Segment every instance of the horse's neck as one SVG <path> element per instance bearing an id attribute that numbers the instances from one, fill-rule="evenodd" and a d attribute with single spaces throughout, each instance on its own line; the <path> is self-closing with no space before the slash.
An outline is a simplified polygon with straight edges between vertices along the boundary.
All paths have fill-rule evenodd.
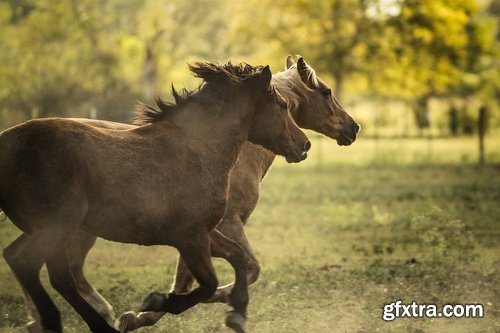
<path id="1" fill-rule="evenodd" d="M 170 120 L 170 121 L 180 128 L 182 128 L 186 138 L 195 145 L 197 150 L 202 151 L 203 155 L 207 154 L 211 160 L 215 161 L 214 166 L 219 168 L 223 168 L 228 171 L 232 168 L 236 160 L 244 142 L 246 141 L 251 128 L 252 118 L 252 107 L 250 101 L 236 101 L 220 106 L 220 110 L 201 110 L 197 105 L 187 106 L 188 109 L 184 110 Z"/>
<path id="2" fill-rule="evenodd" d="M 261 180 L 265 177 L 267 173 L 274 161 L 277 155 L 270 151 L 262 147 L 258 147 L 263 151 L 261 154 L 261 159 L 260 168 L 261 166 L 260 172 L 261 170 L 260 178 Z"/>
<path id="3" fill-rule="evenodd" d="M 241 165 L 245 165 L 246 172 L 251 172 L 257 179 L 261 180 L 264 178 L 275 159 L 277 155 L 261 146 L 248 141 L 244 143 L 244 144 L 238 158 L 238 163 Z"/>

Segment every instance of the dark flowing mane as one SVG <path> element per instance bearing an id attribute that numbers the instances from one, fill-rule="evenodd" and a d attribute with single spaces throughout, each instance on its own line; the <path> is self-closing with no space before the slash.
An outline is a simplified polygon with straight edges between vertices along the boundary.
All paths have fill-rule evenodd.
<path id="1" fill-rule="evenodd" d="M 178 92 L 172 84 L 172 94 L 175 102 L 169 102 L 157 95 L 154 100 L 157 106 L 152 106 L 142 102 L 138 102 L 135 109 L 135 115 L 133 119 L 133 124 L 138 125 L 144 125 L 162 120 L 179 111 L 186 102 L 201 89 L 201 86 L 191 91 L 183 88 Z"/>
<path id="2" fill-rule="evenodd" d="M 182 109 L 187 102 L 201 98 L 207 99 L 214 95 L 213 91 L 206 90 L 207 86 L 220 86 L 225 83 L 238 84 L 251 77 L 262 72 L 263 66 L 254 66 L 244 63 L 233 65 L 230 61 L 224 64 L 208 62 L 197 62 L 187 65 L 196 78 L 201 78 L 203 81 L 199 87 L 190 91 L 184 88 L 177 92 L 172 84 L 172 95 L 175 102 L 167 102 L 159 96 L 155 97 L 156 107 L 140 102 L 136 106 L 133 123 L 137 125 L 144 125 L 165 119 Z"/>
<path id="3" fill-rule="evenodd" d="M 188 65 L 191 72 L 195 73 L 195 76 L 202 79 L 206 82 L 214 82 L 222 80 L 229 80 L 235 82 L 241 82 L 247 78 L 262 72 L 263 66 L 252 66 L 246 63 L 241 63 L 234 66 L 230 61 L 225 64 L 221 64 L 206 62 L 198 62 Z"/>

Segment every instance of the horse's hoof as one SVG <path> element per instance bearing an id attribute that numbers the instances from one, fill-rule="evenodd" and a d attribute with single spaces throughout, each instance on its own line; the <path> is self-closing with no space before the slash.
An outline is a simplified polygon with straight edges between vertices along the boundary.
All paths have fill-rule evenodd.
<path id="1" fill-rule="evenodd" d="M 125 333 L 129 331 L 133 330 L 137 328 L 136 322 L 137 320 L 137 316 L 135 312 L 133 311 L 130 311 L 123 313 L 120 317 L 118 321 L 118 328 L 120 332 L 121 333 Z"/>
<path id="2" fill-rule="evenodd" d="M 226 320 L 225 322 L 226 326 L 238 333 L 246 333 L 246 318 L 242 315 L 239 313 L 235 311 L 231 311 L 226 314 Z"/>
<path id="3" fill-rule="evenodd" d="M 143 303 L 140 308 L 140 312 L 147 312 L 149 311 L 158 312 L 162 311 L 162 307 L 164 303 L 164 301 L 169 297 L 165 295 L 165 294 L 157 292 L 152 292 L 144 299 Z"/>

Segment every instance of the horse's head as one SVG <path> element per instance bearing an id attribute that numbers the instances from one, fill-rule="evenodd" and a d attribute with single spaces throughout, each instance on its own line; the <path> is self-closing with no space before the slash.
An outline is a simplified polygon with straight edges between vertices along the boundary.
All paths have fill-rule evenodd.
<path id="1" fill-rule="evenodd" d="M 272 75 L 269 66 L 265 66 L 262 70 L 251 77 L 246 83 L 252 86 L 252 94 L 257 108 L 254 117 L 253 127 L 249 135 L 248 140 L 253 143 L 261 145 L 275 153 L 286 157 L 287 162 L 300 162 L 306 158 L 311 145 L 306 135 L 302 132 L 293 119 L 288 109 L 286 100 L 277 92 L 271 84 Z"/>
<path id="2" fill-rule="evenodd" d="M 295 120 L 300 127 L 316 131 L 336 140 L 339 145 L 349 145 L 354 142 L 361 127 L 353 119 L 343 108 L 334 96 L 330 87 L 316 75 L 314 70 L 300 56 L 295 64 L 291 56 L 288 56 L 286 63 L 287 70 L 275 76 L 280 89 L 285 89 L 289 91 L 291 96 L 295 96 L 295 104 L 292 108 L 292 113 Z"/>

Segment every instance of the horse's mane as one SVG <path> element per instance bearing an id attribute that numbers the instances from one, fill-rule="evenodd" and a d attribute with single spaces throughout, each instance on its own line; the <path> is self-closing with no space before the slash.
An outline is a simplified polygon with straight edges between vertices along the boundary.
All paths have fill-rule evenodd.
<path id="1" fill-rule="evenodd" d="M 314 90 L 304 83 L 297 70 L 297 64 L 293 64 L 290 68 L 282 72 L 272 75 L 272 83 L 275 88 L 287 101 L 289 106 L 290 112 L 296 111 L 302 98 L 307 98 L 307 94 Z M 307 74 L 310 85 L 315 88 L 319 88 L 318 78 L 313 68 L 307 65 Z"/>
<path id="2" fill-rule="evenodd" d="M 238 84 L 251 77 L 262 72 L 263 66 L 254 66 L 244 63 L 233 65 L 230 61 L 222 64 L 207 62 L 197 62 L 192 64 L 188 64 L 189 70 L 193 73 L 195 77 L 201 78 L 203 81 L 199 87 L 190 91 L 184 88 L 179 91 L 177 91 L 172 84 L 172 95 L 175 102 L 167 102 L 159 96 L 155 97 L 156 106 L 152 106 L 141 102 L 137 103 L 133 123 L 137 125 L 143 125 L 156 122 L 167 118 L 171 115 L 181 110 L 186 103 L 193 100 L 210 97 L 213 92 L 209 91 L 211 89 L 206 89 L 208 85 L 219 86 L 225 82 L 232 84 Z"/>

